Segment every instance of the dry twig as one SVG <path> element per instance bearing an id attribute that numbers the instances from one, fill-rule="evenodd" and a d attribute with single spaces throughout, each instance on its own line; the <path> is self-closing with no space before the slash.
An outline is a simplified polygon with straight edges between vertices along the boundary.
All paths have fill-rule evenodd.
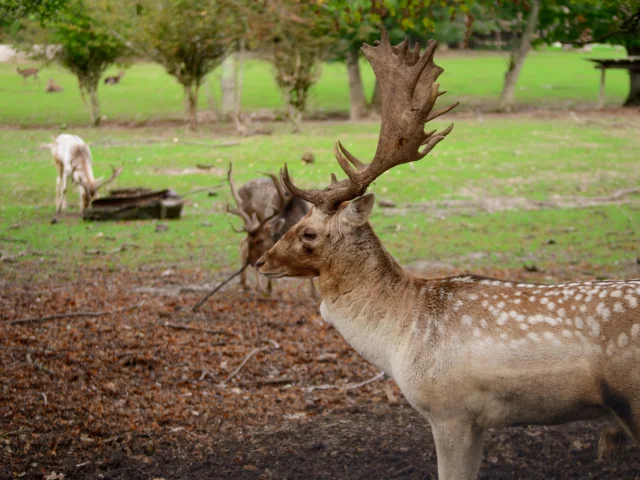
<path id="1" fill-rule="evenodd" d="M 30 323 L 39 323 L 51 320 L 66 318 L 91 317 L 97 317 L 139 308 L 145 303 L 143 302 L 133 306 L 125 307 L 109 311 L 91 312 L 76 312 L 57 314 L 48 316 L 23 318 L 6 322 L 11 325 Z"/>
<path id="2" fill-rule="evenodd" d="M 46 372 L 52 376 L 55 376 L 55 373 L 51 370 L 39 363 L 32 360 L 30 353 L 27 353 L 25 357 L 26 362 L 30 365 L 33 365 L 37 370 Z M 45 398 L 45 405 L 46 403 L 46 396 Z"/>
<path id="3" fill-rule="evenodd" d="M 221 386 L 225 386 L 230 380 L 236 376 L 250 359 L 257 354 L 261 352 L 271 350 L 271 348 L 278 349 L 279 345 L 275 342 L 271 340 L 265 340 L 264 342 L 268 343 L 272 343 L 271 347 L 254 348 L 250 353 L 246 355 L 242 361 L 229 375 L 222 383 L 221 381 Z"/>
<path id="4" fill-rule="evenodd" d="M 194 331 L 212 334 L 226 335 L 241 338 L 241 336 L 235 333 L 221 330 L 203 329 L 204 328 L 190 327 L 191 326 L 173 324 L 166 321 L 163 325 L 165 327 L 174 329 L 179 330 Z"/>
<path id="5" fill-rule="evenodd" d="M 233 274 L 213 290 L 203 297 L 192 309 L 193 312 L 197 311 L 208 299 L 225 285 L 231 281 L 234 278 L 243 272 L 247 268 L 248 264 L 245 264 L 242 268 Z"/>
<path id="6" fill-rule="evenodd" d="M 338 389 L 342 391 L 348 391 L 356 389 L 384 378 L 385 374 L 385 371 L 381 371 L 373 377 L 367 380 L 358 383 L 343 385 L 345 386 L 324 384 L 324 385 L 313 386 L 304 388 L 307 393 L 311 393 L 315 390 L 319 390 Z"/>

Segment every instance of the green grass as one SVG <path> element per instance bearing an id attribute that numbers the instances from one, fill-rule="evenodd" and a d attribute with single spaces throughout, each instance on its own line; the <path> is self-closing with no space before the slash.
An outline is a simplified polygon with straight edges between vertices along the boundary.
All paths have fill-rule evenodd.
<path id="1" fill-rule="evenodd" d="M 110 163 L 127 165 L 116 186 L 170 187 L 184 195 L 198 188 L 223 185 L 217 197 L 208 197 L 205 191 L 188 196 L 182 220 L 168 222 L 167 232 L 155 232 L 156 222 L 85 223 L 77 216 L 63 217 L 60 223 L 52 225 L 55 190 L 55 170 L 49 151 L 37 147 L 50 139 L 50 130 L 0 130 L 0 142 L 3 146 L 0 167 L 0 250 L 11 255 L 27 249 L 38 253 L 17 259 L 41 259 L 41 273 L 70 269 L 75 263 L 105 267 L 198 269 L 208 271 L 234 269 L 238 263 L 237 247 L 241 236 L 232 233 L 224 207 L 229 198 L 223 178 L 229 161 L 233 161 L 236 180 L 241 183 L 259 175 L 259 171 L 276 171 L 286 160 L 297 183 L 302 186 L 324 186 L 339 168 L 332 154 L 332 143 L 340 137 L 348 149 L 364 160 L 372 158 L 379 129 L 377 123 L 310 123 L 302 135 L 289 135 L 287 126 L 276 123 L 274 135 L 239 139 L 240 145 L 216 149 L 182 143 L 189 140 L 214 143 L 231 140 L 220 136 L 211 140 L 213 125 L 194 135 L 179 129 L 78 129 L 73 131 L 92 144 L 96 176 L 107 174 Z M 605 119 L 599 124 L 578 124 L 571 120 L 545 120 L 490 117 L 483 120 L 459 120 L 451 136 L 418 164 L 401 166 L 382 176 L 370 190 L 401 205 L 494 197 L 508 203 L 515 198 L 544 201 L 575 196 L 595 197 L 640 184 L 638 157 L 640 140 L 633 128 L 611 128 Z M 430 209 L 373 210 L 372 223 L 389 250 L 404 264 L 416 261 L 442 262 L 462 268 L 517 267 L 533 262 L 544 269 L 558 264 L 587 263 L 613 269 L 620 264 L 631 266 L 635 261 L 640 241 L 640 203 L 638 195 L 626 198 L 631 203 L 587 208 L 557 208 L 487 212 L 475 210 L 453 213 L 450 208 Z M 209 173 L 182 173 L 202 162 L 221 167 Z M 306 166 L 298 159 L 306 150 L 316 154 L 316 164 Z M 77 215 L 77 193 L 70 189 L 67 199 Z M 137 245 L 117 253 L 109 253 L 123 244 Z M 142 143 L 152 137 L 160 143 Z"/>
<path id="2" fill-rule="evenodd" d="M 530 53 L 518 82 L 517 101 L 527 105 L 571 107 L 578 105 L 594 105 L 598 97 L 599 74 L 585 58 L 610 58 L 624 56 L 624 51 L 600 48 L 590 53 L 566 52 L 551 50 Z M 0 64 L 0 95 L 3 100 L 0 109 L 0 124 L 28 126 L 39 125 L 82 125 L 88 123 L 88 115 L 81 100 L 74 77 L 59 68 L 52 67 L 42 70 L 40 84 L 23 84 L 23 80 L 15 71 L 15 64 Z M 183 95 L 180 85 L 159 66 L 147 63 L 137 63 L 128 70 L 120 86 L 100 86 L 101 110 L 106 119 L 141 122 L 153 119 L 180 119 L 183 114 Z M 437 62 L 446 69 L 440 80 L 451 101 L 460 100 L 464 109 L 495 106 L 501 90 L 507 62 L 507 53 L 472 52 L 463 54 L 455 53 L 438 54 Z M 246 63 L 243 99 L 243 110 L 283 109 L 283 98 L 275 84 L 271 67 L 264 62 L 252 60 Z M 309 111 L 348 111 L 349 98 L 345 66 L 341 62 L 323 65 L 321 78 L 310 92 Z M 625 71 L 611 70 L 607 73 L 607 105 L 621 105 L 628 91 L 628 75 Z M 202 89 L 200 103 L 201 109 L 207 109 L 209 95 L 219 99 L 219 80 L 215 71 Z M 363 61 L 363 81 L 369 97 L 372 91 L 374 82 L 371 68 Z M 50 76 L 66 90 L 58 94 L 47 94 L 43 91 Z M 116 68 L 107 73 L 115 74 Z"/>

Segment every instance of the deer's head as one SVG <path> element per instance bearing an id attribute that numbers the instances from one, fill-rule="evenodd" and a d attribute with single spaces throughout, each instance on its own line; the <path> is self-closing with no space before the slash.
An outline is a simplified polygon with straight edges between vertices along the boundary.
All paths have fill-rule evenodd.
<path id="1" fill-rule="evenodd" d="M 83 209 L 89 208 L 92 201 L 98 196 L 98 190 L 115 180 L 123 171 L 125 167 L 115 167 L 111 164 L 112 171 L 111 176 L 105 180 L 103 177 L 93 181 L 83 172 L 78 172 L 78 176 L 74 179 L 78 185 L 82 187 L 84 191 L 84 195 L 82 197 Z"/>
<path id="2" fill-rule="evenodd" d="M 279 201 L 279 207 L 269 216 L 260 221 L 255 213 L 250 217 L 243 208 L 241 199 L 236 188 L 232 175 L 232 165 L 230 164 L 228 172 L 228 179 L 230 186 L 231 192 L 236 204 L 236 209 L 227 204 L 227 211 L 242 218 L 243 222 L 243 226 L 240 230 L 233 228 L 238 233 L 246 233 L 245 239 L 247 251 L 247 264 L 254 266 L 260 257 L 275 245 L 280 238 L 282 229 L 285 222 L 283 215 L 287 207 L 294 197 L 285 190 L 277 177 L 271 174 L 266 174 L 271 178 L 278 193 Z"/>
<path id="3" fill-rule="evenodd" d="M 407 39 L 394 47 L 390 44 L 387 32 L 383 28 L 381 41 L 375 46 L 363 45 L 363 53 L 372 65 L 380 89 L 382 105 L 381 129 L 375 156 L 370 164 L 362 163 L 339 142 L 335 144 L 334 151 L 336 158 L 347 178 L 339 181 L 333 173 L 330 185 L 321 190 L 303 190 L 294 185 L 290 178 L 286 163 L 281 173 L 281 180 L 292 194 L 314 204 L 312 211 L 285 234 L 282 239 L 255 264 L 259 272 L 271 277 L 295 276 L 302 277 L 319 275 L 327 268 L 340 268 L 341 261 L 362 247 L 358 240 L 372 233 L 367 221 L 374 203 L 374 194 L 365 194 L 368 187 L 375 179 L 394 166 L 419 160 L 425 156 L 452 131 L 453 124 L 441 132 L 424 130 L 425 124 L 454 108 L 457 103 L 432 112 L 438 96 L 444 93 L 438 91 L 439 83 L 434 83 L 443 70 L 432 62 L 436 46 L 435 42 L 430 42 L 421 56 L 419 43 L 411 50 Z"/>

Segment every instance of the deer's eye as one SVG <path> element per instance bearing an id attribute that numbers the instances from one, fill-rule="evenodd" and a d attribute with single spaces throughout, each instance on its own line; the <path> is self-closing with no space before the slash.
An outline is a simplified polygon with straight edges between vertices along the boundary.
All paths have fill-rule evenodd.
<path id="1" fill-rule="evenodd" d="M 308 230 L 303 233 L 303 238 L 307 240 L 314 240 L 316 237 L 316 233 L 312 231 Z"/>

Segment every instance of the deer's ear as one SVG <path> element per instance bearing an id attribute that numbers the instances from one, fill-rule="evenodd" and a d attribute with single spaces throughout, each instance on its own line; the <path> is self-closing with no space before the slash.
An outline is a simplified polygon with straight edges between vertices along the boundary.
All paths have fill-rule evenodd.
<path id="1" fill-rule="evenodd" d="M 375 194 L 371 193 L 368 193 L 351 201 L 340 213 L 341 221 L 352 226 L 359 226 L 366 223 L 371 212 L 375 201 Z"/>

